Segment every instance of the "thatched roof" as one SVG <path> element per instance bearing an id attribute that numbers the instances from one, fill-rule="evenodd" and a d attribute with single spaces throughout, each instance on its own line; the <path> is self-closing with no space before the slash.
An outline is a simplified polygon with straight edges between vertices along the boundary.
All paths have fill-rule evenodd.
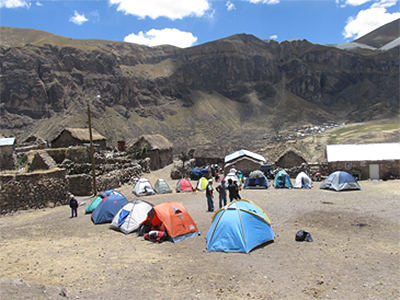
<path id="1" fill-rule="evenodd" d="M 276 166 L 285 167 L 283 168 L 297 166 L 307 162 L 307 160 L 303 157 L 301 153 L 294 149 L 288 149 L 276 160 L 275 164 Z"/>
<path id="2" fill-rule="evenodd" d="M 75 139 L 85 142 L 87 141 L 88 143 L 90 140 L 89 129 L 87 128 L 66 128 L 54 139 L 56 139 L 65 131 L 69 132 Z M 97 130 L 92 129 L 92 137 L 94 141 L 105 140 L 107 139 L 96 131 Z"/>
<path id="3" fill-rule="evenodd" d="M 148 150 L 167 150 L 173 148 L 173 144 L 167 139 L 164 136 L 157 134 L 155 135 L 143 135 L 133 144 L 140 144 L 144 142 L 148 145 Z"/>

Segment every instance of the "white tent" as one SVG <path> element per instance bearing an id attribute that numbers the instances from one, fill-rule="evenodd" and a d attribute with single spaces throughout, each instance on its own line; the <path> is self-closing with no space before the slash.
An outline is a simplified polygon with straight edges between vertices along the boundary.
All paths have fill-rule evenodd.
<path id="1" fill-rule="evenodd" d="M 228 173 L 224 178 L 226 187 L 228 187 L 229 183 L 228 182 L 229 179 L 232 179 L 232 183 L 233 182 L 237 181 L 238 187 L 241 187 L 241 182 L 238 177 L 235 173 L 231 172 L 232 173 Z"/>
<path id="2" fill-rule="evenodd" d="M 138 182 L 136 184 L 132 192 L 137 196 L 141 196 L 154 195 L 155 193 L 154 189 L 150 183 L 148 179 L 144 178 L 140 178 Z"/>
<path id="3" fill-rule="evenodd" d="M 297 176 L 295 180 L 294 188 L 308 188 L 308 189 L 312 188 L 312 181 L 309 176 L 305 173 L 304 172 L 300 172 Z"/>
<path id="4" fill-rule="evenodd" d="M 140 225 L 147 217 L 148 212 L 152 209 L 153 205 L 145 201 L 137 200 L 138 201 L 130 202 L 126 203 L 116 214 L 113 219 L 110 228 L 113 229 L 118 230 L 126 234 L 137 231 Z"/>

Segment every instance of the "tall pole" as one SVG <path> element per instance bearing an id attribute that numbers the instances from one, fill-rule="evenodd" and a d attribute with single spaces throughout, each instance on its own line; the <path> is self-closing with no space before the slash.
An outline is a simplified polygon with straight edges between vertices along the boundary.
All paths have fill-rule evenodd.
<path id="1" fill-rule="evenodd" d="M 93 189 L 94 195 L 97 195 L 96 181 L 95 168 L 94 149 L 93 145 L 92 130 L 91 121 L 90 104 L 92 101 L 98 98 L 100 98 L 100 95 L 96 95 L 92 100 L 88 102 L 87 107 L 88 118 L 89 128 L 90 145 L 91 157 L 92 171 L 92 175 Z"/>

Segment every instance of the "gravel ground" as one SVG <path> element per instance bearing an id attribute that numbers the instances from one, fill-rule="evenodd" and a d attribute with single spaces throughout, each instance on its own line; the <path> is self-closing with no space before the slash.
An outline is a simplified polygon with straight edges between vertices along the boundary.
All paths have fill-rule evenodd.
<path id="1" fill-rule="evenodd" d="M 210 226 L 212 214 L 207 212 L 205 192 L 148 196 L 143 199 L 155 204 L 170 201 L 183 202 L 203 235 L 176 243 L 166 242 L 159 244 L 146 241 L 135 234 L 126 235 L 109 229 L 109 224 L 94 225 L 84 211 L 91 199 L 87 197 L 77 198 L 81 203 L 77 218 L 70 219 L 70 210 L 68 206 L 26 211 L 0 217 L 1 242 L 0 247 L 0 299 L 117 299 L 124 296 L 130 299 L 312 299 L 316 298 L 337 299 L 400 299 L 400 260 L 399 256 L 400 218 L 400 181 L 360 181 L 362 191 L 338 192 L 319 189 L 320 183 L 316 183 L 312 190 L 243 190 L 240 196 L 259 205 L 267 214 L 271 220 L 276 237 L 274 242 L 258 248 L 248 254 L 240 253 L 207 252 L 205 238 Z M 158 177 L 163 178 L 174 188 L 177 181 L 169 179 L 170 165 L 164 169 L 145 175 L 153 185 Z M 295 242 L 295 233 L 301 229 L 310 231 L 314 242 Z M 126 186 L 119 189 L 130 201 L 138 198 L 132 194 L 133 186 Z"/>

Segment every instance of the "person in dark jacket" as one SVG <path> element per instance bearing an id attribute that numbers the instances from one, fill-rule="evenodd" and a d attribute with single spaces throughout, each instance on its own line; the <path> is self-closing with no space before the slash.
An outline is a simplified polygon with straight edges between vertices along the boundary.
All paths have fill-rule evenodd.
<path id="1" fill-rule="evenodd" d="M 233 183 L 232 179 L 229 178 L 228 181 L 228 187 L 230 202 L 232 202 L 234 200 L 238 199 L 237 192 L 237 185 Z"/>
<path id="2" fill-rule="evenodd" d="M 77 217 L 77 209 L 79 205 L 79 204 L 76 198 L 72 195 L 71 194 L 69 205 L 71 209 L 71 218 L 75 217 L 73 216 Z"/>
<path id="3" fill-rule="evenodd" d="M 209 182 L 206 188 L 206 194 L 208 210 L 206 211 L 211 212 L 215 211 L 214 210 L 214 205 L 213 198 L 214 200 L 213 190 L 212 183 L 213 185 L 213 180 L 211 179 L 209 179 Z"/>

